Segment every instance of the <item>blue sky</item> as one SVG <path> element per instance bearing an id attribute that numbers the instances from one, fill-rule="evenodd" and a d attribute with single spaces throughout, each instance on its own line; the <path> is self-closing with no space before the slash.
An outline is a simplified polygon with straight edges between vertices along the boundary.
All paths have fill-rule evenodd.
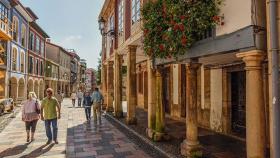
<path id="1" fill-rule="evenodd" d="M 98 16 L 104 2 L 104 0 L 20 0 L 24 5 L 31 8 L 39 18 L 37 22 L 48 34 L 51 38 L 51 41 L 65 48 L 70 49 L 75 49 L 80 57 L 87 60 L 88 67 L 97 68 L 97 60 L 99 56 L 101 49 L 101 37 L 100 33 L 98 29 Z"/>

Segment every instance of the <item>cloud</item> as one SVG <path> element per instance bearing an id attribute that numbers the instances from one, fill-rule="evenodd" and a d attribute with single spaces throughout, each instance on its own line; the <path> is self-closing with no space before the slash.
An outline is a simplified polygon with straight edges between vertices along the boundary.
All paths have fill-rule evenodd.
<path id="1" fill-rule="evenodd" d="M 77 41 L 82 39 L 82 36 L 80 35 L 73 35 L 66 37 L 63 41 L 64 43 Z"/>

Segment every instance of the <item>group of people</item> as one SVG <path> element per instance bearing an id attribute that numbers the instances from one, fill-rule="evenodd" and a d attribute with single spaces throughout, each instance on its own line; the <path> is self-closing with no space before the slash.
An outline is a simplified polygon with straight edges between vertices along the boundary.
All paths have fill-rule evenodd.
<path id="1" fill-rule="evenodd" d="M 46 96 L 41 102 L 37 98 L 35 92 L 29 92 L 27 101 L 23 102 L 22 113 L 22 119 L 25 123 L 26 133 L 27 133 L 27 137 L 26 141 L 29 142 L 34 141 L 34 135 L 36 128 L 37 123 L 40 118 L 45 124 L 46 135 L 48 139 L 47 144 L 48 146 L 53 140 L 55 144 L 58 144 L 57 135 L 58 128 L 57 124 L 57 120 L 61 118 L 61 104 L 63 100 L 63 96 L 59 93 L 54 96 L 54 91 L 49 87 L 46 91 Z M 93 115 L 94 121 L 97 125 L 97 120 L 101 125 L 101 106 L 104 100 L 102 95 L 97 87 L 91 95 L 88 91 L 84 95 L 80 90 L 77 94 L 72 93 L 71 98 L 74 107 L 75 105 L 75 101 L 78 97 L 78 106 L 81 107 L 82 102 L 85 109 L 85 113 L 87 121 L 91 121 L 91 108 L 93 108 Z"/>
<path id="2" fill-rule="evenodd" d="M 102 105 L 104 100 L 103 96 L 100 92 L 98 88 L 95 88 L 94 92 L 91 95 L 90 92 L 86 92 L 84 93 L 80 90 L 76 93 L 74 92 L 71 94 L 72 104 L 74 108 L 75 106 L 76 99 L 78 99 L 78 107 L 81 107 L 83 104 L 83 106 L 85 109 L 85 113 L 87 121 L 90 121 L 91 117 L 91 106 L 93 109 L 93 113 L 94 121 L 97 122 L 97 117 L 98 115 L 98 120 L 100 124 L 101 122 L 101 105 Z"/>

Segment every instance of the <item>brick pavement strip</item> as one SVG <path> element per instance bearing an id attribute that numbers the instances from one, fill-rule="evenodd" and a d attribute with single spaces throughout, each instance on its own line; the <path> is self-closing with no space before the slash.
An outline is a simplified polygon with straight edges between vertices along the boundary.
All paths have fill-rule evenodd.
<path id="1" fill-rule="evenodd" d="M 46 139 L 44 125 L 43 121 L 39 121 L 38 124 L 35 136 L 35 141 L 28 144 L 26 142 L 26 136 L 24 123 L 21 120 L 21 113 L 19 113 L 15 119 L 0 133 L 0 158 L 4 157 L 11 158 L 29 158 L 33 157 L 52 158 L 62 158 L 66 157 L 73 158 L 110 158 L 108 157 L 117 158 L 149 158 L 149 156 L 136 145 L 130 141 L 127 137 L 118 130 L 105 119 L 102 118 L 102 125 L 96 125 L 92 122 L 85 122 L 84 112 L 84 108 L 71 108 L 71 102 L 68 98 L 64 100 L 62 108 L 62 117 L 57 124 L 59 129 L 58 134 L 59 145 L 52 144 L 47 146 L 45 145 Z"/>

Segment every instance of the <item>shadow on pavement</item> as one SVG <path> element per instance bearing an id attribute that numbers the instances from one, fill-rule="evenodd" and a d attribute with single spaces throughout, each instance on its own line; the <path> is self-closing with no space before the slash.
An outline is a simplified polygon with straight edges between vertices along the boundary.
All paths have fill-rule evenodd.
<path id="1" fill-rule="evenodd" d="M 4 157 L 13 156 L 23 153 L 27 148 L 30 143 L 31 142 L 21 145 L 16 146 L 11 148 L 9 148 L 0 153 L 0 157 Z"/>
<path id="2" fill-rule="evenodd" d="M 21 157 L 22 158 L 29 158 L 38 157 L 51 150 L 51 148 L 55 145 L 53 144 L 52 144 L 48 146 L 48 145 L 45 144 L 43 145 L 38 148 L 34 150 L 30 153 Z"/>

